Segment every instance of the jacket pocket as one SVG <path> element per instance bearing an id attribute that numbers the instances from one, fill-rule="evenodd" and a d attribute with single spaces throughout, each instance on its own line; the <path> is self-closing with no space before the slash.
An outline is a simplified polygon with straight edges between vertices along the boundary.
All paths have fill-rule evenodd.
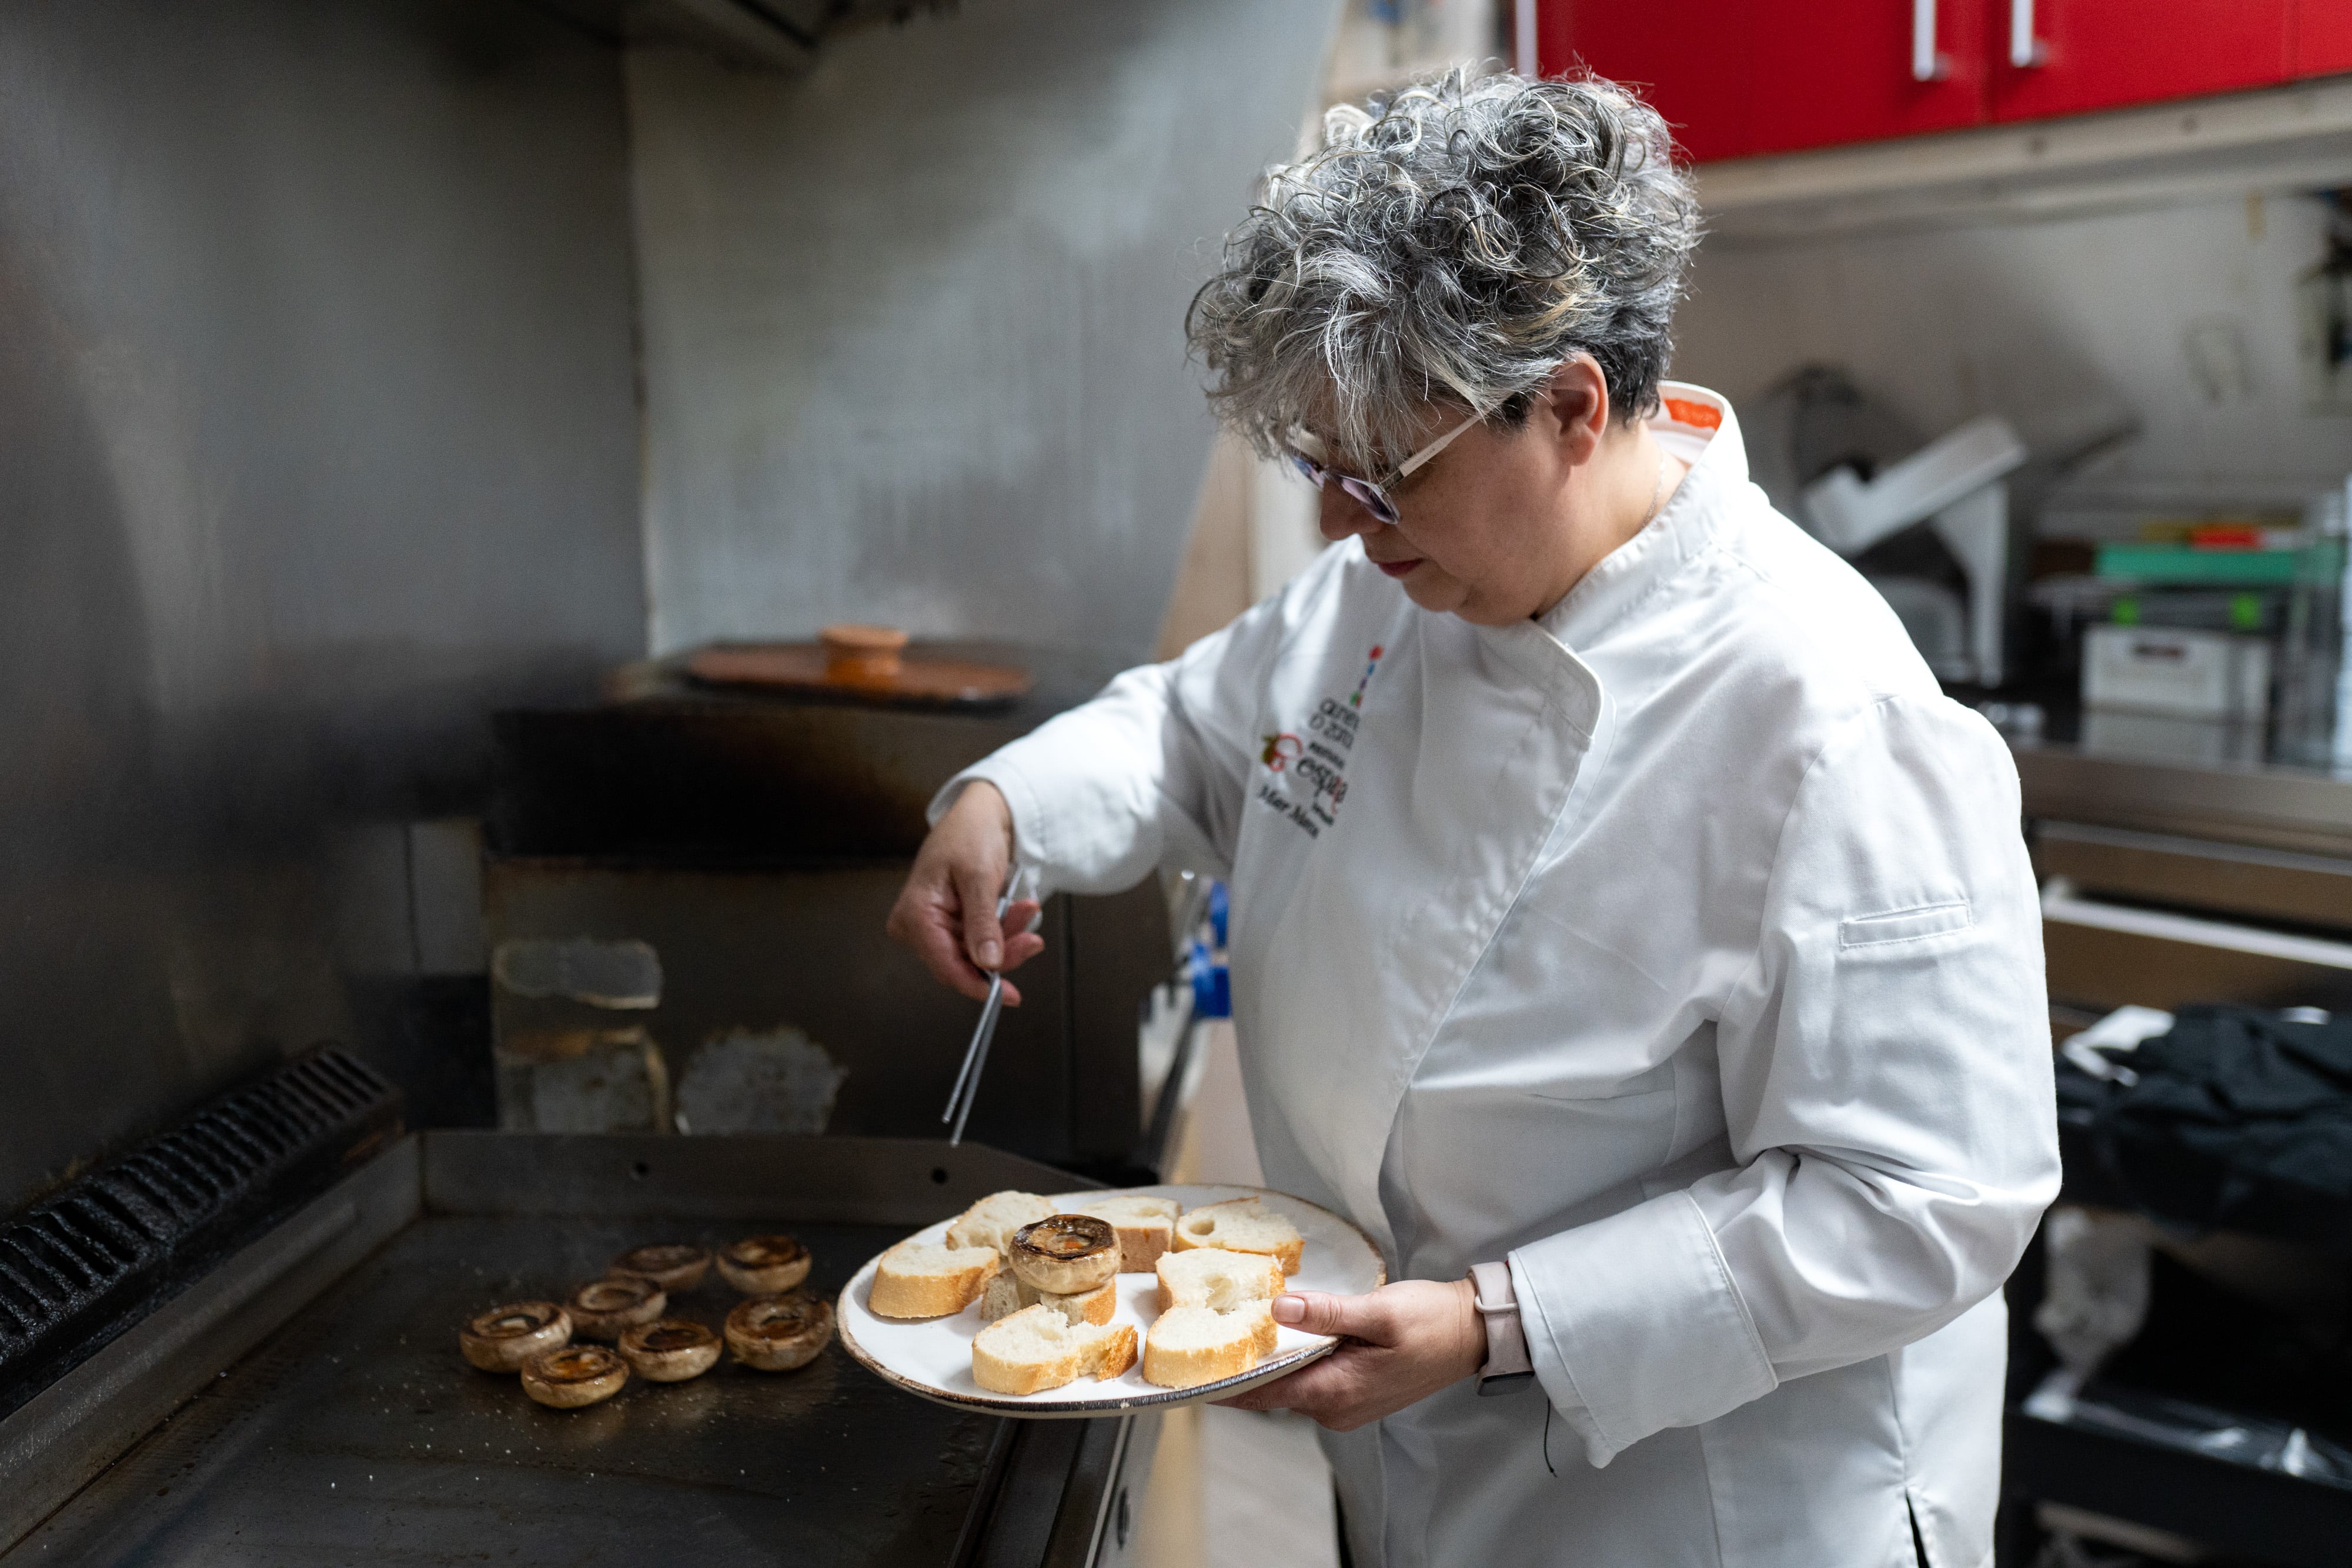
<path id="1" fill-rule="evenodd" d="M 1968 929 L 1973 925 L 1973 907 L 1965 898 L 1845 919 L 1839 927 L 1839 946 L 1844 950 L 1907 942 Z"/>

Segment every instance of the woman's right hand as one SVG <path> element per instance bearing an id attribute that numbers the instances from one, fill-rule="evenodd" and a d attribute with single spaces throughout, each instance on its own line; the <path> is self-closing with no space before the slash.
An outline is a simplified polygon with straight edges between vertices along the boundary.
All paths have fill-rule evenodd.
<path id="1" fill-rule="evenodd" d="M 995 907 L 1010 876 L 1013 854 L 1013 820 L 1009 807 L 996 787 L 984 780 L 972 780 L 927 836 L 885 926 L 889 936 L 912 949 L 940 981 L 972 999 L 984 999 L 990 984 L 987 969 L 1012 970 L 1044 950 L 1044 939 L 1026 931 L 1041 905 L 1026 899 L 1010 905 L 1000 925 Z M 1009 979 L 1003 987 L 1003 1005 L 1018 1006 L 1022 998 Z"/>

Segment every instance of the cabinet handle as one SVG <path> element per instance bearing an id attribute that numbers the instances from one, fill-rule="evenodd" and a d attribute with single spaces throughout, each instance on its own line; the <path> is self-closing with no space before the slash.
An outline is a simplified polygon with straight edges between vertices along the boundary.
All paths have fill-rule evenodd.
<path id="1" fill-rule="evenodd" d="M 2047 52 L 2042 43 L 2035 36 L 2035 0 L 2011 0 L 2010 64 L 2018 68 L 2035 68 L 2046 63 Z"/>
<path id="2" fill-rule="evenodd" d="M 1937 0 L 1913 0 L 1911 75 L 1914 80 L 1924 83 L 1944 79 L 1948 74 L 1948 60 L 1937 49 Z"/>

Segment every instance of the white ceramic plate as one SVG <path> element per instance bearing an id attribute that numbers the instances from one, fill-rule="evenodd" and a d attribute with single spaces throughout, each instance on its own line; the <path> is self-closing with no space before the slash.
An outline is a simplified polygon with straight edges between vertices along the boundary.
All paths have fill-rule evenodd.
<path id="1" fill-rule="evenodd" d="M 971 1375 L 971 1341 L 983 1326 L 977 1301 L 954 1315 L 907 1322 L 877 1317 L 866 1306 L 879 1256 L 863 1265 L 841 1293 L 836 1311 L 841 1341 L 856 1360 L 896 1385 L 937 1403 L 1029 1418 L 1083 1417 L 1122 1410 L 1169 1406 L 1225 1397 L 1296 1370 L 1333 1350 L 1337 1340 L 1278 1325 L 1276 1351 L 1247 1374 L 1190 1388 L 1168 1390 L 1143 1379 L 1139 1344 L 1158 1313 L 1156 1276 L 1144 1273 L 1119 1274 L 1114 1322 L 1133 1324 L 1139 1334 L 1139 1360 L 1128 1372 L 1112 1380 L 1080 1378 L 1064 1386 L 1025 1396 L 1003 1396 L 981 1389 Z M 1291 1219 L 1306 1240 L 1300 1270 L 1288 1280 L 1293 1288 L 1351 1294 L 1372 1291 L 1385 1282 L 1385 1268 L 1375 1248 L 1357 1228 L 1338 1215 L 1290 1196 L 1244 1186 L 1165 1185 L 1117 1190 L 1172 1198 L 1188 1209 L 1230 1198 L 1256 1196 Z M 914 1239 L 939 1242 L 954 1215 L 915 1233 Z M 1045 1196 L 1074 1206 L 1110 1195 L 1100 1191 Z"/>

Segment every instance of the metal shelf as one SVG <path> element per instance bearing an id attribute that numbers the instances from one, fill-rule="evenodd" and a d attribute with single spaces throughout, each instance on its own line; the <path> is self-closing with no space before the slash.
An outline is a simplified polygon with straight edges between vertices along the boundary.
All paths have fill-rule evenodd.
<path id="1" fill-rule="evenodd" d="M 1835 234 L 1913 229 L 1955 224 L 2038 219 L 2228 194 L 2318 189 L 2352 183 L 2352 78 L 2333 78 L 2274 89 L 2059 120 L 2006 125 L 1702 165 L 1696 172 L 1713 245 L 1814 239 Z"/>

